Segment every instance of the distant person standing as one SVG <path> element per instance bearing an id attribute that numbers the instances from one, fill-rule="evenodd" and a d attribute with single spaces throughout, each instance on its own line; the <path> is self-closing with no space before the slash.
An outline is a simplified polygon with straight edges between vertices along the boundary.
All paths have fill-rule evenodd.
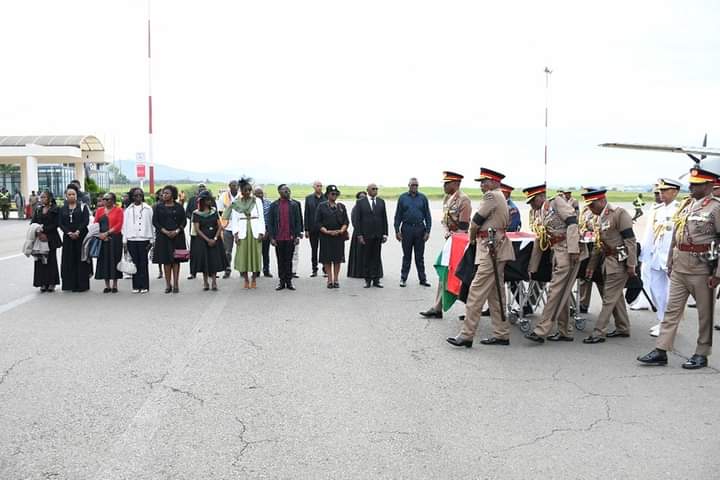
<path id="1" fill-rule="evenodd" d="M 56 285 L 60 284 L 60 279 L 58 269 L 56 251 L 62 246 L 62 242 L 58 233 L 59 219 L 59 214 L 54 197 L 50 191 L 47 190 L 40 193 L 39 206 L 35 210 L 32 217 L 31 223 L 41 225 L 41 229 L 36 234 L 38 239 L 48 243 L 48 254 L 42 258 L 36 258 L 34 266 L 33 287 L 39 287 L 41 292 L 53 292 Z"/>
<path id="2" fill-rule="evenodd" d="M 94 222 L 99 224 L 100 233 L 98 237 L 102 242 L 96 266 L 95 279 L 104 280 L 106 286 L 102 293 L 118 293 L 117 280 L 123 278 L 123 274 L 116 268 L 122 257 L 123 244 L 122 237 L 122 231 L 124 216 L 122 208 L 117 206 L 116 196 L 112 191 L 103 195 L 103 205 L 97 209 Z"/>
<path id="3" fill-rule="evenodd" d="M 92 207 L 91 202 L 91 197 L 89 193 L 83 191 L 83 186 L 79 180 L 75 179 L 70 182 L 70 183 L 75 185 L 77 189 L 78 193 L 78 201 L 85 204 L 90 208 Z"/>
<path id="4" fill-rule="evenodd" d="M 425 286 L 431 286 L 427 281 L 424 262 L 424 254 L 425 244 L 429 238 L 432 224 L 431 214 L 427 197 L 418 191 L 419 185 L 417 178 L 409 179 L 408 190 L 399 197 L 394 220 L 394 226 L 396 239 L 401 242 L 403 253 L 400 286 L 405 287 L 411 266 L 412 256 L 414 251 L 416 268 L 420 285 Z"/>
<path id="5" fill-rule="evenodd" d="M 194 271 L 202 273 L 204 283 L 203 290 L 217 291 L 216 273 L 225 270 L 226 266 L 225 250 L 222 243 L 222 225 L 211 195 L 209 191 L 205 190 L 198 195 L 198 207 L 194 213 L 192 219 L 197 236 L 196 240 L 192 247 L 191 256 L 191 261 L 194 265 Z M 212 287 L 208 284 L 208 279 L 211 279 Z"/>
<path id="6" fill-rule="evenodd" d="M 344 243 L 347 239 L 347 232 L 349 221 L 345 205 L 336 201 L 341 191 L 334 185 L 328 185 L 326 191 L 327 201 L 318 205 L 316 211 L 315 224 L 319 226 L 320 237 L 319 260 L 323 265 L 327 276 L 327 289 L 339 288 L 338 278 L 341 264 L 345 262 Z"/>
<path id="7" fill-rule="evenodd" d="M 38 199 L 36 194 L 34 190 L 33 190 L 28 198 L 28 202 L 26 206 L 25 216 L 28 218 L 31 218 L 35 209 L 36 208 Z"/>
<path id="8" fill-rule="evenodd" d="M 313 193 L 305 197 L 304 214 L 305 237 L 310 241 L 311 249 L 311 256 L 312 272 L 311 277 L 316 277 L 318 270 L 318 253 L 320 234 L 320 226 L 316 220 L 316 212 L 319 205 L 328 200 L 327 196 L 322 192 L 323 184 L 317 179 L 313 184 Z"/>
<path id="9" fill-rule="evenodd" d="M 516 205 L 511 198 L 511 194 L 514 189 L 514 187 L 501 183 L 500 188 L 506 200 L 509 211 L 510 219 L 510 223 L 508 227 L 508 232 L 518 232 L 521 230 L 522 226 L 521 216 L 519 210 Z"/>
<path id="10" fill-rule="evenodd" d="M 189 199 L 185 208 L 186 221 L 189 226 L 190 244 L 190 248 L 192 251 L 192 243 L 197 240 L 196 235 L 192 221 L 192 215 L 197 208 L 198 198 L 201 193 L 207 189 L 205 184 L 199 183 L 195 192 Z M 190 273 L 187 278 L 188 280 L 196 278 L 196 274 L 191 265 L 190 269 Z"/>
<path id="11" fill-rule="evenodd" d="M 137 269 L 136 273 L 132 275 L 132 293 L 147 293 L 149 288 L 148 253 L 155 240 L 155 234 L 153 226 L 153 209 L 145 202 L 144 191 L 140 188 L 132 188 L 129 193 L 132 202 L 125 210 L 122 230 L 124 251 L 128 252 Z"/>
<path id="12" fill-rule="evenodd" d="M 642 210 L 645 204 L 645 202 L 642 196 L 642 193 L 639 193 L 632 203 L 635 210 L 635 214 L 633 218 L 633 222 L 643 215 L 643 210 Z"/>
<path id="13" fill-rule="evenodd" d="M 566 201 L 570 203 L 570 204 L 574 209 L 577 215 L 578 214 L 580 209 L 578 200 L 573 197 L 572 195 L 572 191 L 568 189 L 558 193 L 562 193 Z"/>
<path id="14" fill-rule="evenodd" d="M 9 218 L 9 214 L 11 203 L 11 196 L 9 191 L 3 186 L 0 190 L 0 211 L 2 212 L 2 216 L 3 220 L 7 220 Z"/>
<path id="15" fill-rule="evenodd" d="M 90 216 L 89 205 L 79 202 L 77 198 L 77 190 L 75 184 L 69 184 L 65 193 L 65 201 L 60 210 L 60 227 L 63 233 L 63 243 L 61 265 L 62 291 L 83 292 L 89 290 L 90 286 L 89 281 L 92 270 L 92 263 L 82 261 L 82 244 L 87 234 Z"/>
<path id="16" fill-rule="evenodd" d="M 272 278 L 272 274 L 270 272 L 270 257 L 269 250 L 271 245 L 269 236 L 263 236 L 262 245 L 262 252 L 263 274 L 265 277 Z M 266 225 L 268 224 L 270 207 L 272 202 L 265 198 L 263 189 L 259 186 L 254 189 L 255 198 L 259 199 L 262 203 L 264 220 Z"/>
<path id="17" fill-rule="evenodd" d="M 226 266 L 223 278 L 225 279 L 231 276 L 232 255 L 233 247 L 235 243 L 229 222 L 223 221 L 223 243 L 226 259 Z M 240 196 L 237 180 L 231 180 L 228 185 L 228 190 L 222 193 L 218 200 L 218 213 L 222 219 L 222 217 L 225 210 L 230 208 L 233 202 L 237 200 Z"/>
<path id="18" fill-rule="evenodd" d="M 240 273 L 244 280 L 244 289 L 256 289 L 256 280 L 260 273 L 262 266 L 262 241 L 266 233 L 266 228 L 262 200 L 253 196 L 253 187 L 250 179 L 241 178 L 239 182 L 241 197 L 232 204 L 230 209 L 225 210 L 223 218 L 230 221 L 237 246 L 234 264 L 235 269 Z M 252 279 L 248 278 L 251 272 Z"/>
<path id="19" fill-rule="evenodd" d="M 166 284 L 165 293 L 179 293 L 179 277 L 180 263 L 187 262 L 187 258 L 182 254 L 187 248 L 184 231 L 187 220 L 186 213 L 182 206 L 177 202 L 178 190 L 174 185 L 168 185 L 162 188 L 162 201 L 156 204 L 153 213 L 153 225 L 155 229 L 155 239 L 153 263 L 163 265 Z"/>
<path id="20" fill-rule="evenodd" d="M 351 237 L 350 248 L 348 258 L 347 276 L 350 278 L 363 278 L 363 267 L 362 248 L 357 239 L 357 210 L 358 202 L 363 199 L 368 195 L 365 191 L 360 191 L 355 194 L 356 202 L 351 211 L 350 218 L 353 229 Z"/>
<path id="21" fill-rule="evenodd" d="M 24 219 L 25 208 L 25 204 L 24 199 L 20 191 L 18 190 L 17 190 L 14 196 L 14 201 L 16 205 L 18 219 Z"/>
<path id="22" fill-rule="evenodd" d="M 387 242 L 388 232 L 388 224 L 387 213 L 384 200 L 378 197 L 378 188 L 376 184 L 372 183 L 367 186 L 367 198 L 358 201 L 357 208 L 358 230 L 358 241 L 363 247 L 363 268 L 366 288 L 374 287 L 383 288 L 380 280 L 383 276 L 383 270 L 381 252 L 383 243 Z"/>
<path id="23" fill-rule="evenodd" d="M 271 204 L 269 214 L 269 220 L 267 227 L 270 240 L 275 249 L 277 257 L 279 283 L 276 290 L 295 290 L 293 283 L 292 264 L 293 252 L 298 246 L 302 232 L 302 217 L 299 203 L 290 198 L 290 189 L 284 184 L 278 185 L 279 199 Z"/>

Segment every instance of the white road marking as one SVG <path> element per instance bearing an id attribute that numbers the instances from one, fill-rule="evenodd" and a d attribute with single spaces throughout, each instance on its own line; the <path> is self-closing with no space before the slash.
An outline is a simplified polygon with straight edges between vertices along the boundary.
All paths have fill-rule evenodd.
<path id="1" fill-rule="evenodd" d="M 35 298 L 37 296 L 34 292 L 33 294 L 29 294 L 23 297 L 18 298 L 10 302 L 0 305 L 0 315 L 11 310 L 18 306 L 19 306 Z"/>
<path id="2" fill-rule="evenodd" d="M 24 256 L 21 252 L 20 254 L 17 254 L 4 257 L 0 257 L 0 261 L 7 260 L 19 257 Z"/>

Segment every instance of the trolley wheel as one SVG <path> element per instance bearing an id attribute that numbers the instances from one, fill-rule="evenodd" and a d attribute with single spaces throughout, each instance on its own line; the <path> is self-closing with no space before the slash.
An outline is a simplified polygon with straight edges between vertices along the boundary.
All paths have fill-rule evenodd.
<path id="1" fill-rule="evenodd" d="M 518 322 L 518 327 L 522 333 L 527 333 L 531 330 L 531 325 L 530 321 L 526 320 L 521 320 L 523 321 Z"/>
<path id="2" fill-rule="evenodd" d="M 575 321 L 575 327 L 577 330 L 584 331 L 586 325 L 586 321 L 585 318 L 577 318 Z"/>

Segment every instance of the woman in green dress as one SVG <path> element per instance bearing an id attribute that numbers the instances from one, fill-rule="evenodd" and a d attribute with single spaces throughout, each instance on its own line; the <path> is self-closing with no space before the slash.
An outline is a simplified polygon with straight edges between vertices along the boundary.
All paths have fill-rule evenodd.
<path id="1" fill-rule="evenodd" d="M 235 269 L 240 272 L 244 280 L 244 289 L 256 289 L 256 280 L 262 268 L 262 241 L 265 234 L 265 225 L 262 201 L 252 195 L 253 187 L 249 179 L 242 178 L 239 182 L 241 196 L 232 203 L 230 207 L 223 212 L 223 219 L 228 221 L 237 246 L 234 264 Z M 252 279 L 249 278 L 249 273 L 252 273 Z"/>

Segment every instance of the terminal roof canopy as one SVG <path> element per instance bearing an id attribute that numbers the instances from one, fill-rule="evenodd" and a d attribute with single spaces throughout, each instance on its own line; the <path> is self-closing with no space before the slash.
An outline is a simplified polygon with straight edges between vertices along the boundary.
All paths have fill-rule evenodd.
<path id="1" fill-rule="evenodd" d="M 94 136 L 0 136 L 0 147 L 22 147 L 32 144 L 44 146 L 72 146 L 77 147 L 84 151 L 104 151 L 104 147 L 100 141 Z"/>

